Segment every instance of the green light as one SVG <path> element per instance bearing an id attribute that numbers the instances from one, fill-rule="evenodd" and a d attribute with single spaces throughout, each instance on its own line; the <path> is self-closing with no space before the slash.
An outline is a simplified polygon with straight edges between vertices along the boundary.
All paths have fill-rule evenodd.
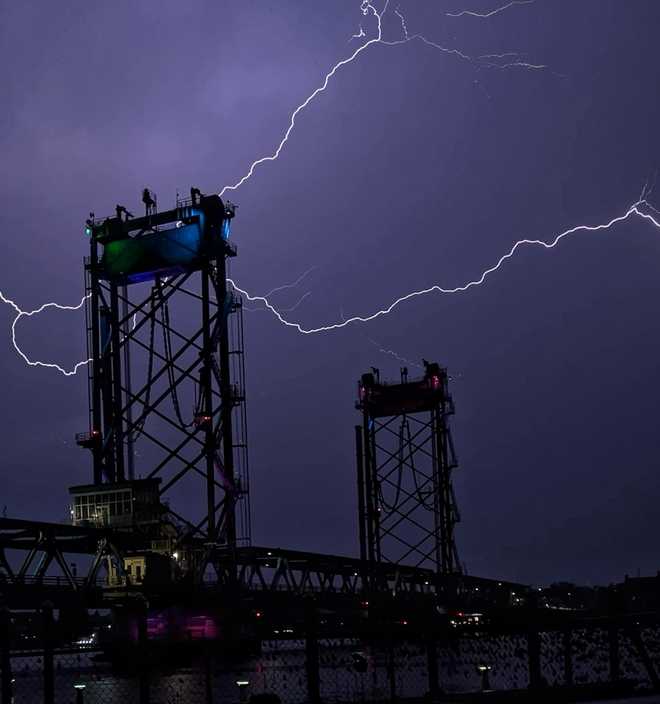
<path id="1" fill-rule="evenodd" d="M 86 227 L 85 228 L 85 234 L 86 236 L 91 237 L 93 233 L 92 227 L 88 226 Z"/>

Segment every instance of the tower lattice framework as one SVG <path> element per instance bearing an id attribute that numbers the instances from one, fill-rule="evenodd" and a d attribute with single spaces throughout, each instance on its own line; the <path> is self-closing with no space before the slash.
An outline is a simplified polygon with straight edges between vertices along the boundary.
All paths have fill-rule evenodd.
<path id="1" fill-rule="evenodd" d="M 78 435 L 78 442 L 93 452 L 93 484 L 119 484 L 139 478 L 160 478 L 160 494 L 170 516 L 183 533 L 211 544 L 231 547 L 250 542 L 250 521 L 242 310 L 241 301 L 227 284 L 227 265 L 237 251 L 228 238 L 235 208 L 215 195 L 206 197 L 193 188 L 190 200 L 178 200 L 175 209 L 158 213 L 155 202 L 145 190 L 146 215 L 136 218 L 120 205 L 112 217 L 97 219 L 91 213 L 85 230 L 90 239 L 90 256 L 85 262 L 87 303 L 86 308 L 89 366 L 89 432 Z"/>
<path id="2" fill-rule="evenodd" d="M 454 404 L 448 389 L 447 370 L 434 363 L 425 363 L 422 379 L 409 380 L 407 370 L 402 368 L 401 383 L 381 382 L 378 369 L 363 375 L 359 384 L 359 400 L 356 406 L 362 413 L 362 425 L 356 427 L 359 521 L 361 558 L 369 564 L 384 562 L 404 565 L 431 567 L 439 576 L 462 572 L 453 532 L 460 517 L 452 484 L 452 473 L 457 465 L 448 419 L 454 412 Z"/>

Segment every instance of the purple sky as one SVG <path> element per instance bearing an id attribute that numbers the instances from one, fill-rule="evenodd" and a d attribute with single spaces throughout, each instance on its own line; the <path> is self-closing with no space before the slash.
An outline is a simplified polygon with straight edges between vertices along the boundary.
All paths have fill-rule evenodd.
<path id="1" fill-rule="evenodd" d="M 283 327 L 267 312 L 245 313 L 254 543 L 356 554 L 353 436 L 355 381 L 372 365 L 397 378 L 399 365 L 369 340 L 409 358 L 437 359 L 458 376 L 452 387 L 457 409 L 453 425 L 460 466 L 454 481 L 464 521 L 456 532 L 461 556 L 472 574 L 539 582 L 561 579 L 603 582 L 660 569 L 659 394 L 660 231 L 636 218 L 606 232 L 576 234 L 551 251 L 523 250 L 482 286 L 460 295 L 431 295 L 405 303 L 388 316 L 328 334 L 304 336 Z M 312 291 L 291 317 L 309 327 L 375 311 L 402 294 L 437 283 L 450 288 L 477 277 L 522 237 L 546 239 L 579 223 L 599 224 L 625 212 L 660 165 L 659 4 L 654 0 L 538 0 L 487 18 L 447 16 L 446 12 L 496 8 L 492 0 L 400 0 L 383 19 L 384 39 L 401 39 L 400 9 L 410 32 L 470 56 L 518 52 L 520 61 L 548 66 L 542 70 L 490 68 L 414 41 L 399 46 L 373 45 L 335 74 L 327 89 L 303 111 L 278 161 L 262 165 L 231 198 L 240 205 L 232 233 L 240 253 L 231 270 L 242 287 L 259 294 L 316 268 L 297 290 L 284 292 L 273 300 L 285 308 Z M 2 203 L 0 289 L 27 309 L 51 300 L 75 304 L 82 295 L 83 222 L 89 210 L 108 214 L 118 201 L 138 210 L 141 188 L 152 187 L 164 208 L 193 184 L 210 193 L 239 180 L 255 159 L 272 153 L 287 127 L 291 113 L 322 81 L 329 68 L 375 34 L 376 26 L 353 1 L 228 0 L 224 2 L 79 2 L 0 4 Z M 54 371 L 27 368 L 10 344 L 11 310 L 0 307 L 1 345 L 3 450 L 0 501 L 12 516 L 65 520 L 69 485 L 91 480 L 91 460 L 71 439 L 87 426 L 86 374 L 66 379 Z M 19 323 L 18 338 L 27 355 L 71 366 L 85 355 L 83 314 L 50 312 Z M 349 41 L 362 22 L 366 37 Z"/>

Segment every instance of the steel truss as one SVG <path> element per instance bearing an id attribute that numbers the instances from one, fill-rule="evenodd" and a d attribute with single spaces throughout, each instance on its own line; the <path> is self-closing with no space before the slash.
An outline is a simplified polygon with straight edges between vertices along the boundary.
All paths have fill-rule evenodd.
<path id="1" fill-rule="evenodd" d="M 5 596 L 10 602 L 24 604 L 36 604 L 47 598 L 59 603 L 62 599 L 69 601 L 73 598 L 100 598 L 101 584 L 100 570 L 108 561 L 112 562 L 121 573 L 125 575 L 122 554 L 125 550 L 136 545 L 126 543 L 126 534 L 114 533 L 110 531 L 33 521 L 3 518 L 0 522 L 0 598 L 5 591 Z M 83 559 L 87 568 L 85 573 L 78 575 L 70 560 L 76 556 L 86 556 L 92 559 Z M 17 559 L 13 568 L 7 552 Z"/>
<path id="2" fill-rule="evenodd" d="M 382 562 L 375 565 L 370 575 L 365 573 L 363 560 L 356 558 L 268 547 L 215 547 L 210 558 L 216 568 L 217 580 L 205 583 L 155 584 L 133 583 L 124 570 L 124 557 L 148 548 L 149 539 L 131 532 L 0 518 L 0 565 L 6 550 L 16 561 L 17 568 L 12 570 L 9 559 L 5 570 L 0 567 L 0 596 L 15 606 L 40 603 L 45 597 L 56 603 L 72 603 L 81 599 L 98 605 L 114 603 L 118 599 L 143 595 L 148 599 L 188 599 L 193 593 L 202 596 L 223 595 L 223 599 L 242 597 L 259 599 L 277 595 L 295 600 L 310 596 L 317 598 L 319 604 L 335 605 L 348 598 L 355 604 L 374 598 L 397 597 L 423 601 L 431 597 L 436 604 L 470 610 L 480 610 L 495 606 L 507 607 L 527 598 L 532 589 L 524 585 L 457 574 L 438 576 L 434 570 Z M 109 560 L 124 577 L 125 586 L 114 589 L 103 589 L 102 569 Z M 78 562 L 81 574 L 73 574 L 69 567 L 73 558 Z M 47 572 L 46 560 L 57 563 L 60 569 Z"/>
<path id="3" fill-rule="evenodd" d="M 149 212 L 141 218 L 122 217 L 123 208 L 117 208 L 117 218 L 89 221 L 92 232 L 90 258 L 86 262 L 87 321 L 89 364 L 90 432 L 78 436 L 79 443 L 93 451 L 94 484 L 116 483 L 140 477 L 161 479 L 160 492 L 172 519 L 187 536 L 204 539 L 207 543 L 234 546 L 250 542 L 249 486 L 244 385 L 242 302 L 228 287 L 226 275 L 227 258 L 235 256 L 235 249 L 220 233 L 233 215 L 233 208 L 214 196 L 206 198 L 193 192 L 193 198 L 164 213 Z M 110 270 L 106 254 L 112 242 L 140 245 L 140 238 L 149 237 L 149 247 L 186 247 L 175 239 L 181 227 L 200 231 L 200 243 L 187 264 L 153 272 L 138 271 L 132 278 Z M 203 515 L 171 506 L 170 496 L 193 476 L 199 478 L 206 490 Z M 195 490 L 191 503 L 202 493 Z"/>
<path id="4" fill-rule="evenodd" d="M 356 428 L 359 518 L 361 554 L 371 567 L 382 562 L 431 568 L 439 576 L 460 573 L 461 569 L 454 537 L 454 526 L 460 519 L 452 484 L 451 475 L 457 464 L 447 418 L 454 413 L 453 401 L 448 391 L 447 371 L 436 364 L 425 363 L 425 373 L 422 379 L 410 381 L 404 368 L 400 384 L 381 383 L 377 372 L 363 375 L 359 386 L 360 398 L 357 407 L 363 413 L 363 425 Z"/>
<path id="5" fill-rule="evenodd" d="M 286 592 L 299 595 L 313 594 L 365 596 L 369 588 L 364 574 L 362 561 L 356 558 L 328 555 L 276 548 L 252 547 L 238 550 L 235 554 L 237 568 L 236 579 L 241 588 L 247 592 Z M 436 591 L 435 575 L 429 570 L 383 564 L 378 566 L 379 584 L 388 593 L 407 593 L 430 594 Z M 219 564 L 231 564 L 219 555 Z M 225 579 L 228 583 L 232 576 L 228 572 Z"/>

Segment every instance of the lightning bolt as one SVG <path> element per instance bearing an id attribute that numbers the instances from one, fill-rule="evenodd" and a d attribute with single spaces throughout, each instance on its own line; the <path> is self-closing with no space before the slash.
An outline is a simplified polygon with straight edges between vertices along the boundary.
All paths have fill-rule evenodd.
<path id="1" fill-rule="evenodd" d="M 233 288 L 251 302 L 261 302 L 284 326 L 292 328 L 304 335 L 323 333 L 341 329 L 355 323 L 366 323 L 387 315 L 400 305 L 408 300 L 433 293 L 450 294 L 462 293 L 483 285 L 489 276 L 497 271 L 523 247 L 540 247 L 546 250 L 554 249 L 561 241 L 579 232 L 598 232 L 610 229 L 634 216 L 651 222 L 656 228 L 660 230 L 660 216 L 656 218 L 652 214 L 641 209 L 647 205 L 646 200 L 638 200 L 623 214 L 615 217 L 606 223 L 594 225 L 583 224 L 575 226 L 558 234 L 550 241 L 535 239 L 521 239 L 515 242 L 508 252 L 501 256 L 494 265 L 484 270 L 477 278 L 452 288 L 445 288 L 438 284 L 408 293 L 396 299 L 386 307 L 368 315 L 356 315 L 333 324 L 309 328 L 305 328 L 299 323 L 286 319 L 279 310 L 274 307 L 266 297 L 253 295 L 238 286 L 232 279 L 228 279 Z"/>
<path id="2" fill-rule="evenodd" d="M 317 265 L 313 265 L 302 274 L 293 282 L 278 286 L 272 289 L 267 293 L 262 295 L 269 299 L 273 294 L 290 289 L 295 288 L 312 272 L 319 268 Z M 300 297 L 294 305 L 285 309 L 281 309 L 281 312 L 291 312 L 298 308 L 307 297 L 311 295 L 311 291 L 308 291 Z M 265 308 L 251 308 L 243 305 L 244 310 L 251 312 L 263 311 Z"/>
<path id="3" fill-rule="evenodd" d="M 396 11 L 395 9 L 395 14 L 399 17 L 404 37 L 407 40 L 409 36 L 406 21 L 404 16 L 400 13 L 398 9 Z"/>
<path id="4" fill-rule="evenodd" d="M 537 239 L 520 239 L 490 267 L 486 269 L 476 278 L 456 287 L 446 288 L 438 284 L 410 292 L 397 298 L 386 307 L 366 315 L 356 315 L 328 325 L 306 328 L 299 323 L 285 318 L 283 313 L 296 309 L 311 292 L 305 293 L 289 311 L 277 309 L 266 296 L 252 294 L 242 288 L 231 277 L 227 279 L 231 286 L 248 301 L 261 303 L 281 324 L 304 335 L 312 335 L 342 329 L 355 323 L 367 323 L 387 315 L 406 301 L 433 293 L 448 294 L 458 294 L 482 286 L 491 275 L 496 272 L 521 249 L 528 247 L 538 247 L 549 251 L 559 245 L 561 241 L 580 232 L 599 232 L 609 230 L 634 216 L 649 222 L 660 231 L 660 212 L 643 197 L 629 207 L 626 212 L 604 223 L 594 225 L 580 224 L 563 231 L 548 241 Z M 0 290 L 0 301 L 10 306 L 17 313 L 11 325 L 13 347 L 28 366 L 54 369 L 66 376 L 72 376 L 91 361 L 90 359 L 80 361 L 71 369 L 66 369 L 56 363 L 31 360 L 21 349 L 16 340 L 16 325 L 21 318 L 34 316 L 49 308 L 53 308 L 64 311 L 77 311 L 85 304 L 86 296 L 76 305 L 67 306 L 52 302 L 46 303 L 33 310 L 27 311 L 23 310 L 11 299 L 7 297 Z M 273 290 L 280 290 L 294 284 L 286 284 Z M 646 212 L 641 208 L 645 208 L 652 212 Z M 386 354 L 392 351 L 382 350 Z"/>
<path id="5" fill-rule="evenodd" d="M 390 349 L 384 348 L 381 344 L 370 338 L 367 338 L 370 343 L 377 347 L 380 353 L 394 357 L 397 360 L 408 365 L 416 368 L 423 369 L 422 365 L 418 363 L 408 359 L 400 355 L 395 351 Z"/>
<path id="6" fill-rule="evenodd" d="M 365 0 L 361 5 L 361 12 L 365 17 L 372 13 L 377 22 L 377 36 L 370 39 L 362 44 L 346 58 L 336 63 L 326 75 L 321 85 L 317 88 L 292 112 L 288 126 L 283 136 L 273 154 L 255 160 L 251 165 L 247 173 L 235 184 L 223 187 L 219 194 L 221 198 L 225 192 L 236 190 L 252 176 L 256 168 L 263 163 L 275 161 L 279 156 L 296 124 L 296 118 L 315 98 L 326 90 L 330 81 L 340 68 L 351 63 L 362 53 L 371 46 L 382 42 L 382 17 L 387 9 L 390 0 L 386 0 L 383 11 L 379 13 L 374 7 L 369 0 Z M 365 33 L 360 26 L 360 36 Z"/>
<path id="7" fill-rule="evenodd" d="M 371 15 L 375 18 L 377 29 L 376 36 L 369 39 L 362 44 L 347 57 L 339 61 L 326 73 L 322 83 L 297 106 L 291 114 L 287 128 L 272 154 L 258 158 L 250 166 L 247 172 L 235 184 L 224 186 L 218 194 L 221 198 L 226 192 L 236 190 L 252 177 L 256 168 L 263 164 L 277 160 L 295 127 L 298 115 L 306 108 L 321 94 L 326 91 L 331 80 L 341 68 L 353 62 L 370 47 L 375 45 L 398 46 L 414 41 L 418 41 L 445 54 L 453 55 L 470 62 L 476 63 L 483 68 L 496 68 L 500 69 L 519 68 L 534 70 L 545 69 L 546 65 L 538 65 L 516 60 L 503 65 L 481 60 L 496 55 L 488 55 L 472 57 L 457 49 L 445 47 L 419 33 L 409 34 L 405 19 L 399 10 L 394 11 L 399 18 L 403 35 L 402 39 L 388 40 L 383 39 L 382 21 L 388 10 L 390 0 L 385 0 L 383 8 L 379 13 L 370 0 L 363 0 L 360 6 L 362 14 L 366 17 Z M 352 36 L 350 40 L 367 36 L 361 25 L 360 31 Z M 535 0 L 514 0 L 509 6 L 517 4 L 530 4 Z M 490 16 L 507 8 L 500 8 L 486 16 Z M 517 56 L 519 55 L 508 53 L 499 56 Z M 470 14 L 468 10 L 463 12 Z"/>
<path id="8" fill-rule="evenodd" d="M 513 0 L 506 4 L 486 12 L 481 12 L 466 10 L 457 11 L 457 12 L 446 13 L 446 16 L 454 18 L 465 16 L 470 16 L 478 18 L 489 18 L 501 13 L 512 7 L 517 6 L 533 4 L 536 0 Z"/>
<path id="9" fill-rule="evenodd" d="M 22 350 L 18 344 L 16 338 L 16 327 L 19 321 L 23 318 L 28 318 L 41 313 L 45 310 L 51 308 L 63 311 L 76 311 L 81 309 L 87 297 L 85 295 L 77 305 L 64 305 L 54 302 L 48 302 L 33 310 L 23 310 L 11 299 L 7 297 L 0 290 L 0 301 L 10 306 L 16 314 L 11 325 L 11 335 L 14 348 L 18 354 L 29 367 L 39 367 L 56 370 L 65 376 L 72 376 L 76 374 L 79 369 L 87 365 L 92 359 L 84 360 L 76 363 L 72 369 L 67 369 L 55 363 L 36 360 L 31 360 Z"/>
<path id="10" fill-rule="evenodd" d="M 298 308 L 306 298 L 310 296 L 312 292 L 308 291 L 301 296 L 295 304 L 287 308 L 280 309 L 280 312 L 292 312 Z M 246 306 L 243 306 L 243 309 L 249 312 L 257 312 L 265 310 L 265 308 L 250 308 Z"/>
<path id="11" fill-rule="evenodd" d="M 544 64 L 534 64 L 520 60 L 516 60 L 502 64 L 486 63 L 484 65 L 489 68 L 502 69 L 502 70 L 512 68 L 522 68 L 533 71 L 544 70 L 548 68 L 548 66 Z M 554 74 L 563 77 L 559 74 Z"/>
<path id="12" fill-rule="evenodd" d="M 475 62 L 481 67 L 498 68 L 524 68 L 532 70 L 544 69 L 544 65 L 533 64 L 520 60 L 520 55 L 511 53 L 472 57 L 456 49 L 447 48 L 419 34 L 409 34 L 404 16 L 396 9 L 395 14 L 399 17 L 403 38 L 386 41 L 383 37 L 382 20 L 388 10 L 390 0 L 386 0 L 380 13 L 374 6 L 371 0 L 362 0 L 360 7 L 363 16 L 375 18 L 377 34 L 363 43 L 348 56 L 337 63 L 326 73 L 323 82 L 291 113 L 288 126 L 273 153 L 255 160 L 242 178 L 234 184 L 223 187 L 219 195 L 237 189 L 251 177 L 258 165 L 277 160 L 295 127 L 297 116 L 327 88 L 331 80 L 341 68 L 353 62 L 370 47 L 378 44 L 396 46 L 418 40 L 427 46 L 468 61 Z M 582 230 L 593 231 L 607 229 L 635 214 L 652 221 L 659 228 L 658 221 L 649 214 L 641 211 L 640 206 L 649 204 L 641 199 L 623 215 L 603 225 L 592 226 L 581 225 L 560 234 L 551 242 L 536 240 L 520 240 L 492 267 L 483 272 L 479 278 L 454 289 L 445 289 L 438 285 L 407 294 L 397 299 L 386 308 L 366 316 L 354 316 L 339 323 L 313 328 L 304 328 L 298 323 L 285 319 L 281 313 L 294 311 L 310 293 L 308 291 L 291 309 L 280 311 L 271 304 L 268 298 L 278 291 L 296 286 L 310 271 L 306 272 L 298 281 L 272 290 L 263 296 L 255 296 L 240 288 L 233 280 L 229 279 L 234 288 L 249 301 L 261 303 L 287 327 L 292 327 L 302 334 L 312 334 L 339 329 L 356 322 L 365 323 L 387 314 L 406 300 L 433 292 L 446 293 L 458 293 L 480 285 L 521 247 L 527 245 L 553 248 L 565 237 Z M 71 370 L 57 364 L 30 359 L 21 349 L 16 340 L 16 325 L 21 318 L 34 316 L 49 308 L 67 311 L 79 310 L 85 302 L 84 296 L 78 305 L 68 306 L 50 302 L 30 311 L 23 310 L 13 301 L 0 292 L 0 300 L 11 307 L 17 313 L 11 325 L 13 345 L 16 351 L 28 366 L 54 369 L 66 376 L 75 375 L 79 369 L 88 364 L 90 360 L 79 361 Z M 484 14 L 467 10 L 447 14 L 452 17 L 467 15 L 478 17 L 491 17 L 515 5 L 533 4 L 534 0 L 515 0 Z M 504 64 L 496 64 L 486 59 L 508 59 L 513 59 Z M 360 32 L 351 38 L 367 37 L 361 25 Z"/>
<path id="13" fill-rule="evenodd" d="M 270 297 L 275 293 L 294 288 L 298 286 L 305 278 L 314 271 L 319 268 L 318 265 L 313 265 L 302 274 L 293 282 L 281 285 L 272 289 L 267 293 L 263 295 L 266 297 Z"/>

